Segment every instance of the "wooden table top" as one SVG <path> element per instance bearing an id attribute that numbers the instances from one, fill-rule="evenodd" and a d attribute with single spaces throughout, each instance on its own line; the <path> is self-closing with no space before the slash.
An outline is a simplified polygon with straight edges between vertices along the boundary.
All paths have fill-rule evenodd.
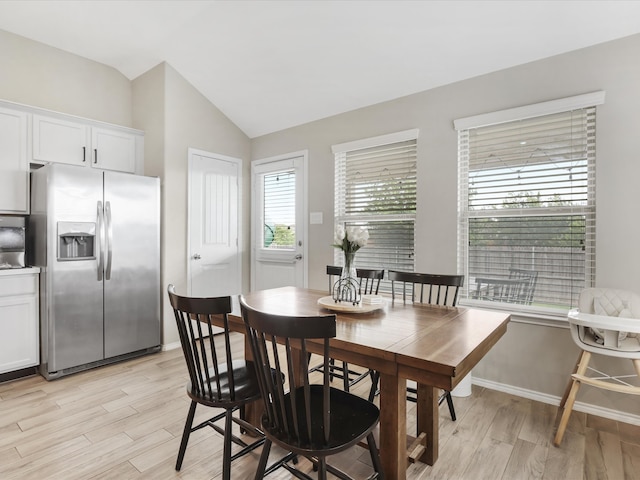
<path id="1" fill-rule="evenodd" d="M 317 304 L 319 298 L 326 296 L 326 292 L 293 287 L 284 287 L 244 294 L 245 301 L 254 308 L 266 312 L 283 315 L 312 316 L 335 313 L 337 318 L 337 333 L 331 344 L 338 352 L 334 357 L 354 362 L 360 355 L 370 360 L 363 365 L 384 370 L 387 362 L 393 363 L 403 377 L 419 381 L 433 386 L 450 390 L 468 373 L 505 332 L 510 318 L 509 314 L 461 307 L 443 307 L 420 304 L 404 303 L 399 298 L 392 302 L 390 297 L 385 297 L 386 305 L 382 309 L 367 313 L 333 312 Z M 377 360 L 381 365 L 371 365 L 371 359 Z M 341 358 L 339 351 L 344 351 L 345 358 Z"/>

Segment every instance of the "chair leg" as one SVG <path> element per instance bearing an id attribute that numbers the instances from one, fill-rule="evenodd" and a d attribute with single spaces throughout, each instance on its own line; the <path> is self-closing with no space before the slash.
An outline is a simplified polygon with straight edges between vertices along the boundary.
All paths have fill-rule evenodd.
<path id="1" fill-rule="evenodd" d="M 343 382 L 343 388 L 345 392 L 349 392 L 349 370 L 348 363 L 346 362 L 342 362 Z"/>
<path id="2" fill-rule="evenodd" d="M 379 377 L 380 375 L 378 371 L 370 370 L 370 375 L 372 384 L 371 387 L 368 400 L 372 403 L 374 399 L 378 388 Z"/>
<path id="3" fill-rule="evenodd" d="M 448 406 L 450 414 L 452 421 L 456 421 L 456 416 L 453 402 L 452 398 L 451 393 L 450 391 L 446 391 L 445 396 Z"/>
<path id="4" fill-rule="evenodd" d="M 185 424 L 175 468 L 176 471 L 180 471 L 186 449 L 190 434 L 195 414 L 197 403 L 192 400 L 189 410 L 187 418 Z"/>
<path id="5" fill-rule="evenodd" d="M 558 412 L 562 411 L 562 416 L 554 440 L 554 444 L 557 448 L 561 444 L 575 401 L 581 383 L 572 377 L 570 381 L 571 386 L 566 396 L 561 401 Z M 575 374 L 580 375 L 584 375 L 587 369 L 591 355 L 591 352 L 583 351 L 576 369 Z"/>
<path id="6" fill-rule="evenodd" d="M 256 468 L 255 480 L 260 480 L 264 478 L 266 468 L 272 442 L 267 438 L 263 444 L 263 448 L 257 469 Z"/>
<path id="7" fill-rule="evenodd" d="M 559 407 L 563 409 L 566 402 L 573 383 L 571 375 L 560 402 Z M 574 368 L 570 375 L 576 374 L 581 360 L 582 356 L 583 351 L 581 351 L 576 360 Z"/>
<path id="8" fill-rule="evenodd" d="M 378 450 L 373 433 L 369 433 L 367 437 L 368 448 L 369 450 L 374 470 L 379 475 L 376 477 L 380 480 L 384 480 L 384 475 Z"/>
<path id="9" fill-rule="evenodd" d="M 324 457 L 320 457 L 319 459 L 318 457 L 318 480 L 326 480 L 327 478 L 327 469 L 326 460 Z"/>
<path id="10" fill-rule="evenodd" d="M 640 376 L 640 359 L 633 359 L 632 361 L 634 365 L 636 372 L 639 378 Z"/>
<path id="11" fill-rule="evenodd" d="M 226 410 L 225 421 L 224 442 L 223 457 L 223 480 L 230 480 L 231 476 L 230 474 L 231 466 L 231 454 L 232 432 L 232 418 L 233 410 L 229 409 Z"/>

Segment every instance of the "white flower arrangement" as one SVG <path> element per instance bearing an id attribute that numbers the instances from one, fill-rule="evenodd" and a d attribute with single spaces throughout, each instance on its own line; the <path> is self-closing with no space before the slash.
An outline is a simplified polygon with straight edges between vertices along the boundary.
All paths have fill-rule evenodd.
<path id="1" fill-rule="evenodd" d="M 367 244 L 369 237 L 369 233 L 366 227 L 348 227 L 345 229 L 342 225 L 338 225 L 335 231 L 334 242 L 333 246 L 340 249 L 347 254 L 356 252 Z"/>

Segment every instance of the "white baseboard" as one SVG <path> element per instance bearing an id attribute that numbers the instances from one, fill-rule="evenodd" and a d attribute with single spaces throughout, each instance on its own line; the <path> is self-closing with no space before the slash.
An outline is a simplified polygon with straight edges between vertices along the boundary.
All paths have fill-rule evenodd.
<path id="1" fill-rule="evenodd" d="M 174 342 L 169 344 L 166 344 L 162 345 L 162 351 L 167 351 L 172 350 L 177 348 L 181 348 L 181 344 L 178 340 L 178 342 Z"/>
<path id="2" fill-rule="evenodd" d="M 558 406 L 561 399 L 560 397 L 509 385 L 482 379 L 474 376 L 472 379 L 472 384 L 490 389 L 533 400 L 552 405 Z M 576 402 L 573 410 L 622 422 L 640 426 L 640 416 L 603 407 L 581 402 Z"/>

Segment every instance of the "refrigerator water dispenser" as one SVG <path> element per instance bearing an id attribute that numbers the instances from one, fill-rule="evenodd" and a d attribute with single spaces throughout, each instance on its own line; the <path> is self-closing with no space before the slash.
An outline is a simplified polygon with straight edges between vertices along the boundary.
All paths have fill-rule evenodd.
<path id="1" fill-rule="evenodd" d="M 58 222 L 58 261 L 88 260 L 95 259 L 95 240 L 96 224 L 91 222 Z"/>

